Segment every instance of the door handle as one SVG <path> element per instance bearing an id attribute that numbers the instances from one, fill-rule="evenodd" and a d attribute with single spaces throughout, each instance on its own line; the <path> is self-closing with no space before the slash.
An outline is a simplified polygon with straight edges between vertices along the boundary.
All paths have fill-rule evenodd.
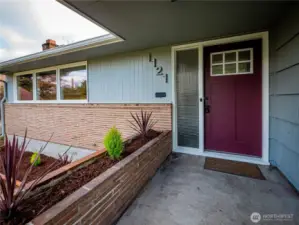
<path id="1" fill-rule="evenodd" d="M 208 100 L 208 97 L 205 97 L 204 100 L 204 112 L 206 113 L 210 113 L 210 108 L 211 108 L 208 102 L 209 98 Z"/>
<path id="2" fill-rule="evenodd" d="M 205 105 L 204 108 L 205 113 L 210 113 L 210 105 Z"/>

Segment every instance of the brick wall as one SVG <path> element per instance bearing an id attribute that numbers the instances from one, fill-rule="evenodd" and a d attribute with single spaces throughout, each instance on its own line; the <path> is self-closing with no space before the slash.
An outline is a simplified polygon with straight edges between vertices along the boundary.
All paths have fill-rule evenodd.
<path id="1" fill-rule="evenodd" d="M 34 225 L 39 225 L 43 224 L 47 225 L 52 224 L 58 225 L 63 224 L 88 224 L 107 225 L 112 224 L 121 216 L 124 211 L 134 199 L 140 190 L 155 173 L 162 163 L 171 152 L 172 146 L 171 132 L 165 132 L 141 148 L 112 167 L 54 206 L 30 222 Z"/>
<path id="2" fill-rule="evenodd" d="M 141 108 L 145 111 L 153 111 L 153 119 L 159 120 L 154 129 L 161 130 L 171 130 L 171 104 L 5 104 L 5 114 L 6 130 L 7 134 L 15 134 L 23 137 L 26 127 L 28 130 L 28 137 L 40 140 L 48 140 L 52 133 L 55 134 L 50 141 L 57 143 L 92 149 L 98 149 L 103 147 L 102 142 L 104 136 L 109 129 L 114 125 L 122 132 L 124 138 L 131 136 L 135 133 L 130 127 L 128 120 L 131 119 L 130 112 L 139 112 Z"/>

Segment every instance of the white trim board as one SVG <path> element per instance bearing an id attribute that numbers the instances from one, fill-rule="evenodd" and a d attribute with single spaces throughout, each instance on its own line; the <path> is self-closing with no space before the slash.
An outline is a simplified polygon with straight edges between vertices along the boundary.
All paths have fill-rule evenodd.
<path id="1" fill-rule="evenodd" d="M 171 56 L 173 83 L 172 87 L 173 105 L 173 119 L 172 117 L 173 125 L 173 149 L 175 152 L 179 152 L 197 155 L 230 159 L 238 161 L 253 162 L 259 164 L 269 165 L 269 35 L 267 31 L 263 32 L 243 35 L 211 40 L 172 47 Z M 199 84 L 199 93 L 198 100 L 204 97 L 203 84 L 203 47 L 238 42 L 250 40 L 254 40 L 257 39 L 262 39 L 262 157 L 260 158 L 230 154 L 211 152 L 204 151 L 204 111 L 202 101 L 199 105 L 199 148 L 182 148 L 177 145 L 177 123 L 176 100 L 176 84 L 175 73 L 176 55 L 176 51 L 192 49 L 198 49 L 199 59 L 199 68 L 198 72 Z"/>

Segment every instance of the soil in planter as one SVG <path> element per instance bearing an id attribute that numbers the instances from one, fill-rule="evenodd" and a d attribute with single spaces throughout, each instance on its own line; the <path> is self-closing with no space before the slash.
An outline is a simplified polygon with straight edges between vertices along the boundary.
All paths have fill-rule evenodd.
<path id="1" fill-rule="evenodd" d="M 42 154 L 40 155 L 41 159 L 41 163 L 39 166 L 35 166 L 33 167 L 31 172 L 28 177 L 27 182 L 35 179 L 41 176 L 44 172 L 52 163 L 56 162 L 57 166 L 52 167 L 50 171 L 52 171 L 56 169 L 62 165 L 58 165 L 59 161 L 60 160 L 54 159 L 56 158 L 50 157 Z M 20 165 L 20 172 L 18 177 L 16 178 L 21 181 L 22 181 L 23 178 L 27 170 L 31 165 L 30 160 L 32 153 L 33 152 L 24 152 L 24 153 L 21 164 Z M 4 174 L 2 167 L 0 167 L 0 173 Z M 0 151 L 0 154 L 1 156 L 5 153 L 2 151 Z"/>
<path id="2" fill-rule="evenodd" d="M 132 140 L 131 141 L 131 142 L 126 144 L 125 147 L 125 154 L 130 154 L 137 150 L 138 149 L 149 141 L 153 139 L 159 135 L 161 133 L 154 130 L 149 130 L 147 135 L 145 139 L 138 137 Z"/>
<path id="3" fill-rule="evenodd" d="M 58 183 L 53 186 L 48 188 L 38 195 L 33 198 L 26 200 L 25 204 L 22 205 L 21 212 L 17 214 L 13 221 L 9 221 L 13 224 L 24 224 L 28 222 L 60 201 L 69 195 L 74 192 L 87 183 L 120 161 L 110 159 L 107 154 L 106 154 L 96 159 L 92 164 L 87 166 L 73 172 L 67 177 Z M 147 138 L 143 139 L 140 137 L 135 138 L 130 142 L 126 144 L 124 149 L 123 158 L 129 155 L 140 148 L 149 141 L 153 139 L 158 136 L 161 132 L 151 130 Z"/>

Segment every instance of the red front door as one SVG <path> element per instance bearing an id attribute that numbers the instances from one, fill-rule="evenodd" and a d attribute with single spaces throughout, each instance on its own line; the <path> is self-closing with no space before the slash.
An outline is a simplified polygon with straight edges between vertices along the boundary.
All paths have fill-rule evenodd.
<path id="1" fill-rule="evenodd" d="M 262 137 L 261 133 L 262 125 L 262 81 L 261 40 L 256 40 L 223 45 L 213 46 L 204 48 L 205 84 L 205 149 L 210 150 L 254 156 L 261 156 L 261 143 Z"/>

